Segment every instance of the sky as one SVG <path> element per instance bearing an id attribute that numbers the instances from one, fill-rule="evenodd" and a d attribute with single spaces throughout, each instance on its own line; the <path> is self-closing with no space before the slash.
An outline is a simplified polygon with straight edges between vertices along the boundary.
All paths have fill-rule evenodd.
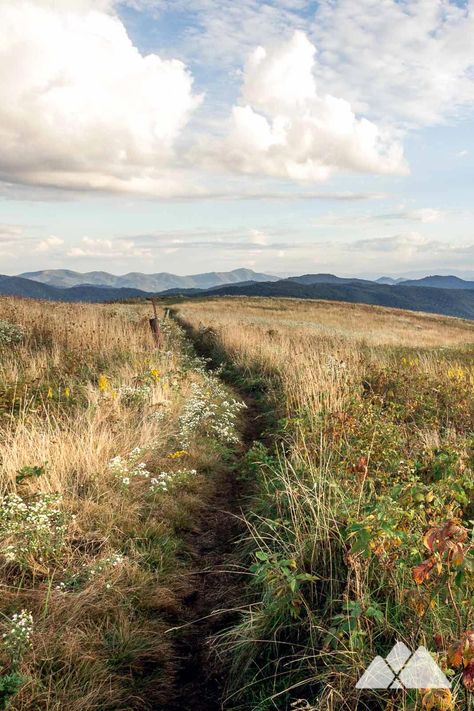
<path id="1" fill-rule="evenodd" d="M 0 0 L 0 273 L 13 274 L 42 269 L 104 270 L 118 274 L 133 271 L 187 274 L 244 267 L 278 275 L 323 272 L 366 277 L 454 274 L 474 279 L 474 0 L 80 0 Z"/>

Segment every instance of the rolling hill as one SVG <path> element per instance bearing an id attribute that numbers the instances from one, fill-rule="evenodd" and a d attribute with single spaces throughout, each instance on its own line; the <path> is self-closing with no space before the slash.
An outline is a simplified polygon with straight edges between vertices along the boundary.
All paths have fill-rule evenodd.
<path id="1" fill-rule="evenodd" d="M 467 289 L 469 290 L 474 289 L 474 281 L 468 281 L 452 275 L 450 276 L 433 275 L 418 279 L 404 280 L 401 282 L 403 285 L 412 286 L 428 287 L 448 289 Z"/>
<path id="2" fill-rule="evenodd" d="M 68 288 L 60 288 L 21 277 L 15 277 L 0 275 L 0 294 L 55 301 L 96 303 L 133 298 L 145 298 L 149 296 L 148 292 L 127 288 L 111 288 L 100 286 L 89 286 L 85 285 Z"/>
<path id="3" fill-rule="evenodd" d="M 207 295 L 220 295 L 280 297 L 287 297 L 305 299 L 317 299 L 377 305 L 460 317 L 474 320 L 474 290 L 442 289 L 429 287 L 379 284 L 372 282 L 350 283 L 299 283 L 289 279 L 273 283 L 267 283 L 240 285 L 231 285 L 212 289 L 203 293 Z"/>

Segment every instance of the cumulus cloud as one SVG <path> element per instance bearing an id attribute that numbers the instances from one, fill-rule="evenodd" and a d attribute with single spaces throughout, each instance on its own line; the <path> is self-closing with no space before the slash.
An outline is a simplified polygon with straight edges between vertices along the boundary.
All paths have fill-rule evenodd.
<path id="1" fill-rule="evenodd" d="M 315 4 L 297 0 L 242 0 L 238 3 L 219 0 L 0 0 L 0 178 L 10 192 L 20 185 L 76 190 L 126 191 L 168 198 L 235 198 L 224 190 L 215 196 L 217 180 L 222 187 L 222 172 L 246 184 L 231 187 L 239 197 L 252 197 L 259 187 L 246 176 L 255 175 L 299 181 L 323 181 L 340 171 L 395 175 L 408 172 L 401 145 L 407 128 L 436 124 L 461 113 L 474 104 L 474 0 L 319 0 Z M 154 36 L 166 35 L 166 50 L 144 56 L 133 43 L 118 12 L 125 4 L 150 15 L 157 24 Z M 180 57 L 198 68 L 208 96 L 206 103 L 193 87 L 193 78 L 185 63 L 169 56 Z M 220 137 L 225 116 L 230 116 L 224 140 Z M 199 119 L 189 127 L 190 120 L 200 105 Z"/>
<path id="2" fill-rule="evenodd" d="M 150 250 L 136 245 L 134 241 L 119 239 L 110 239 L 90 238 L 86 236 L 82 238 L 80 244 L 71 248 L 67 254 L 68 257 L 79 258 L 87 257 L 98 258 L 110 258 L 119 259 L 125 257 L 146 257 L 150 255 Z"/>
<path id="3" fill-rule="evenodd" d="M 435 124 L 458 113 L 471 104 L 474 98 L 474 45 L 472 38 L 474 31 L 473 0 L 319 0 L 315 3 L 286 0 L 241 0 L 237 3 L 230 3 L 226 0 L 125 0 L 143 11 L 154 12 L 158 18 L 165 18 L 171 23 L 175 16 L 192 18 L 186 32 L 176 40 L 180 55 L 201 64 L 206 63 L 223 72 L 223 83 L 228 82 L 229 70 L 240 64 L 255 46 L 281 43 L 295 30 L 304 31 L 318 50 L 315 71 L 321 93 L 329 93 L 348 99 L 356 111 L 375 119 L 387 117 L 414 125 Z"/>
<path id="4" fill-rule="evenodd" d="M 155 54 L 142 56 L 130 39 L 122 22 L 108 8 L 111 3 L 74 0 L 58 3 L 51 0 L 0 0 L 0 144 L 0 177 L 7 181 L 72 188 L 142 189 L 159 194 L 174 190 L 166 173 L 172 160 L 174 144 L 201 99 L 193 93 L 191 75 L 181 61 L 164 59 Z"/>
<path id="5" fill-rule="evenodd" d="M 365 118 L 358 118 L 347 101 L 329 94 L 319 95 L 314 77 L 315 49 L 303 32 L 296 32 L 290 40 L 269 49 L 260 46 L 252 53 L 245 67 L 240 105 L 234 106 L 228 135 L 222 144 L 215 144 L 211 149 L 227 167 L 249 174 L 253 173 L 299 180 L 323 181 L 337 171 L 344 170 L 385 174 L 403 174 L 407 172 L 402 147 L 389 130 L 380 128 Z"/>
<path id="6" fill-rule="evenodd" d="M 40 241 L 36 247 L 35 247 L 34 251 L 39 252 L 45 253 L 55 249 L 55 248 L 59 247 L 64 244 L 64 239 L 54 236 L 50 236 L 50 237 Z"/>
<path id="7" fill-rule="evenodd" d="M 450 0 L 319 0 L 311 35 L 319 49 L 319 59 L 316 69 L 319 81 L 352 101 L 358 110 L 369 111 L 374 117 L 390 115 L 392 119 L 416 126 L 432 125 L 458 114 L 474 102 L 474 44 L 472 40 L 474 32 L 474 6 L 472 0 L 460 3 Z"/>

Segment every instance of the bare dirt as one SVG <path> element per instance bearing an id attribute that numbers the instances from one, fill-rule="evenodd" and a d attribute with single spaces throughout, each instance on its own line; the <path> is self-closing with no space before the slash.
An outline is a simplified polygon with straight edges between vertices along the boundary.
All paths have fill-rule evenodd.
<path id="1" fill-rule="evenodd" d="M 193 530 L 185 535 L 188 559 L 182 581 L 182 587 L 185 592 L 181 600 L 181 611 L 175 628 L 178 669 L 173 700 L 165 706 L 159 707 L 165 711 L 217 711 L 225 708 L 223 700 L 225 695 L 226 681 L 226 666 L 212 651 L 210 643 L 212 637 L 234 623 L 238 617 L 235 608 L 242 604 L 244 580 L 239 568 L 239 557 L 236 545 L 246 529 L 241 514 L 250 493 L 242 491 L 243 486 L 239 478 L 239 465 L 252 443 L 263 437 L 266 419 L 262 414 L 259 400 L 245 392 L 239 392 L 239 396 L 246 402 L 247 409 L 243 411 L 241 435 L 243 444 L 235 459 L 218 477 L 213 495 L 198 517 Z M 190 330 L 186 329 L 200 354 L 209 355 L 206 346 L 196 340 Z"/>

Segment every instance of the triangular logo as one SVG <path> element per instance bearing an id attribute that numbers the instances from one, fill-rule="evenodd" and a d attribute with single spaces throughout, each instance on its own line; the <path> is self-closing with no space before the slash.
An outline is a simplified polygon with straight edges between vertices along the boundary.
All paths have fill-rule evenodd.
<path id="1" fill-rule="evenodd" d="M 433 688 L 450 688 L 451 684 L 447 678 L 428 652 L 425 647 L 420 646 L 415 652 L 407 664 L 400 673 L 400 679 L 404 687 L 408 689 Z"/>
<path id="2" fill-rule="evenodd" d="M 382 657 L 377 656 L 372 662 L 359 680 L 356 685 L 356 689 L 388 689 L 394 678 L 394 673 Z"/>
<path id="3" fill-rule="evenodd" d="M 451 684 L 425 647 L 421 646 L 412 654 L 408 647 L 402 642 L 397 642 L 385 660 L 379 656 L 374 659 L 356 684 L 356 689 L 415 689 L 450 688 Z"/>

